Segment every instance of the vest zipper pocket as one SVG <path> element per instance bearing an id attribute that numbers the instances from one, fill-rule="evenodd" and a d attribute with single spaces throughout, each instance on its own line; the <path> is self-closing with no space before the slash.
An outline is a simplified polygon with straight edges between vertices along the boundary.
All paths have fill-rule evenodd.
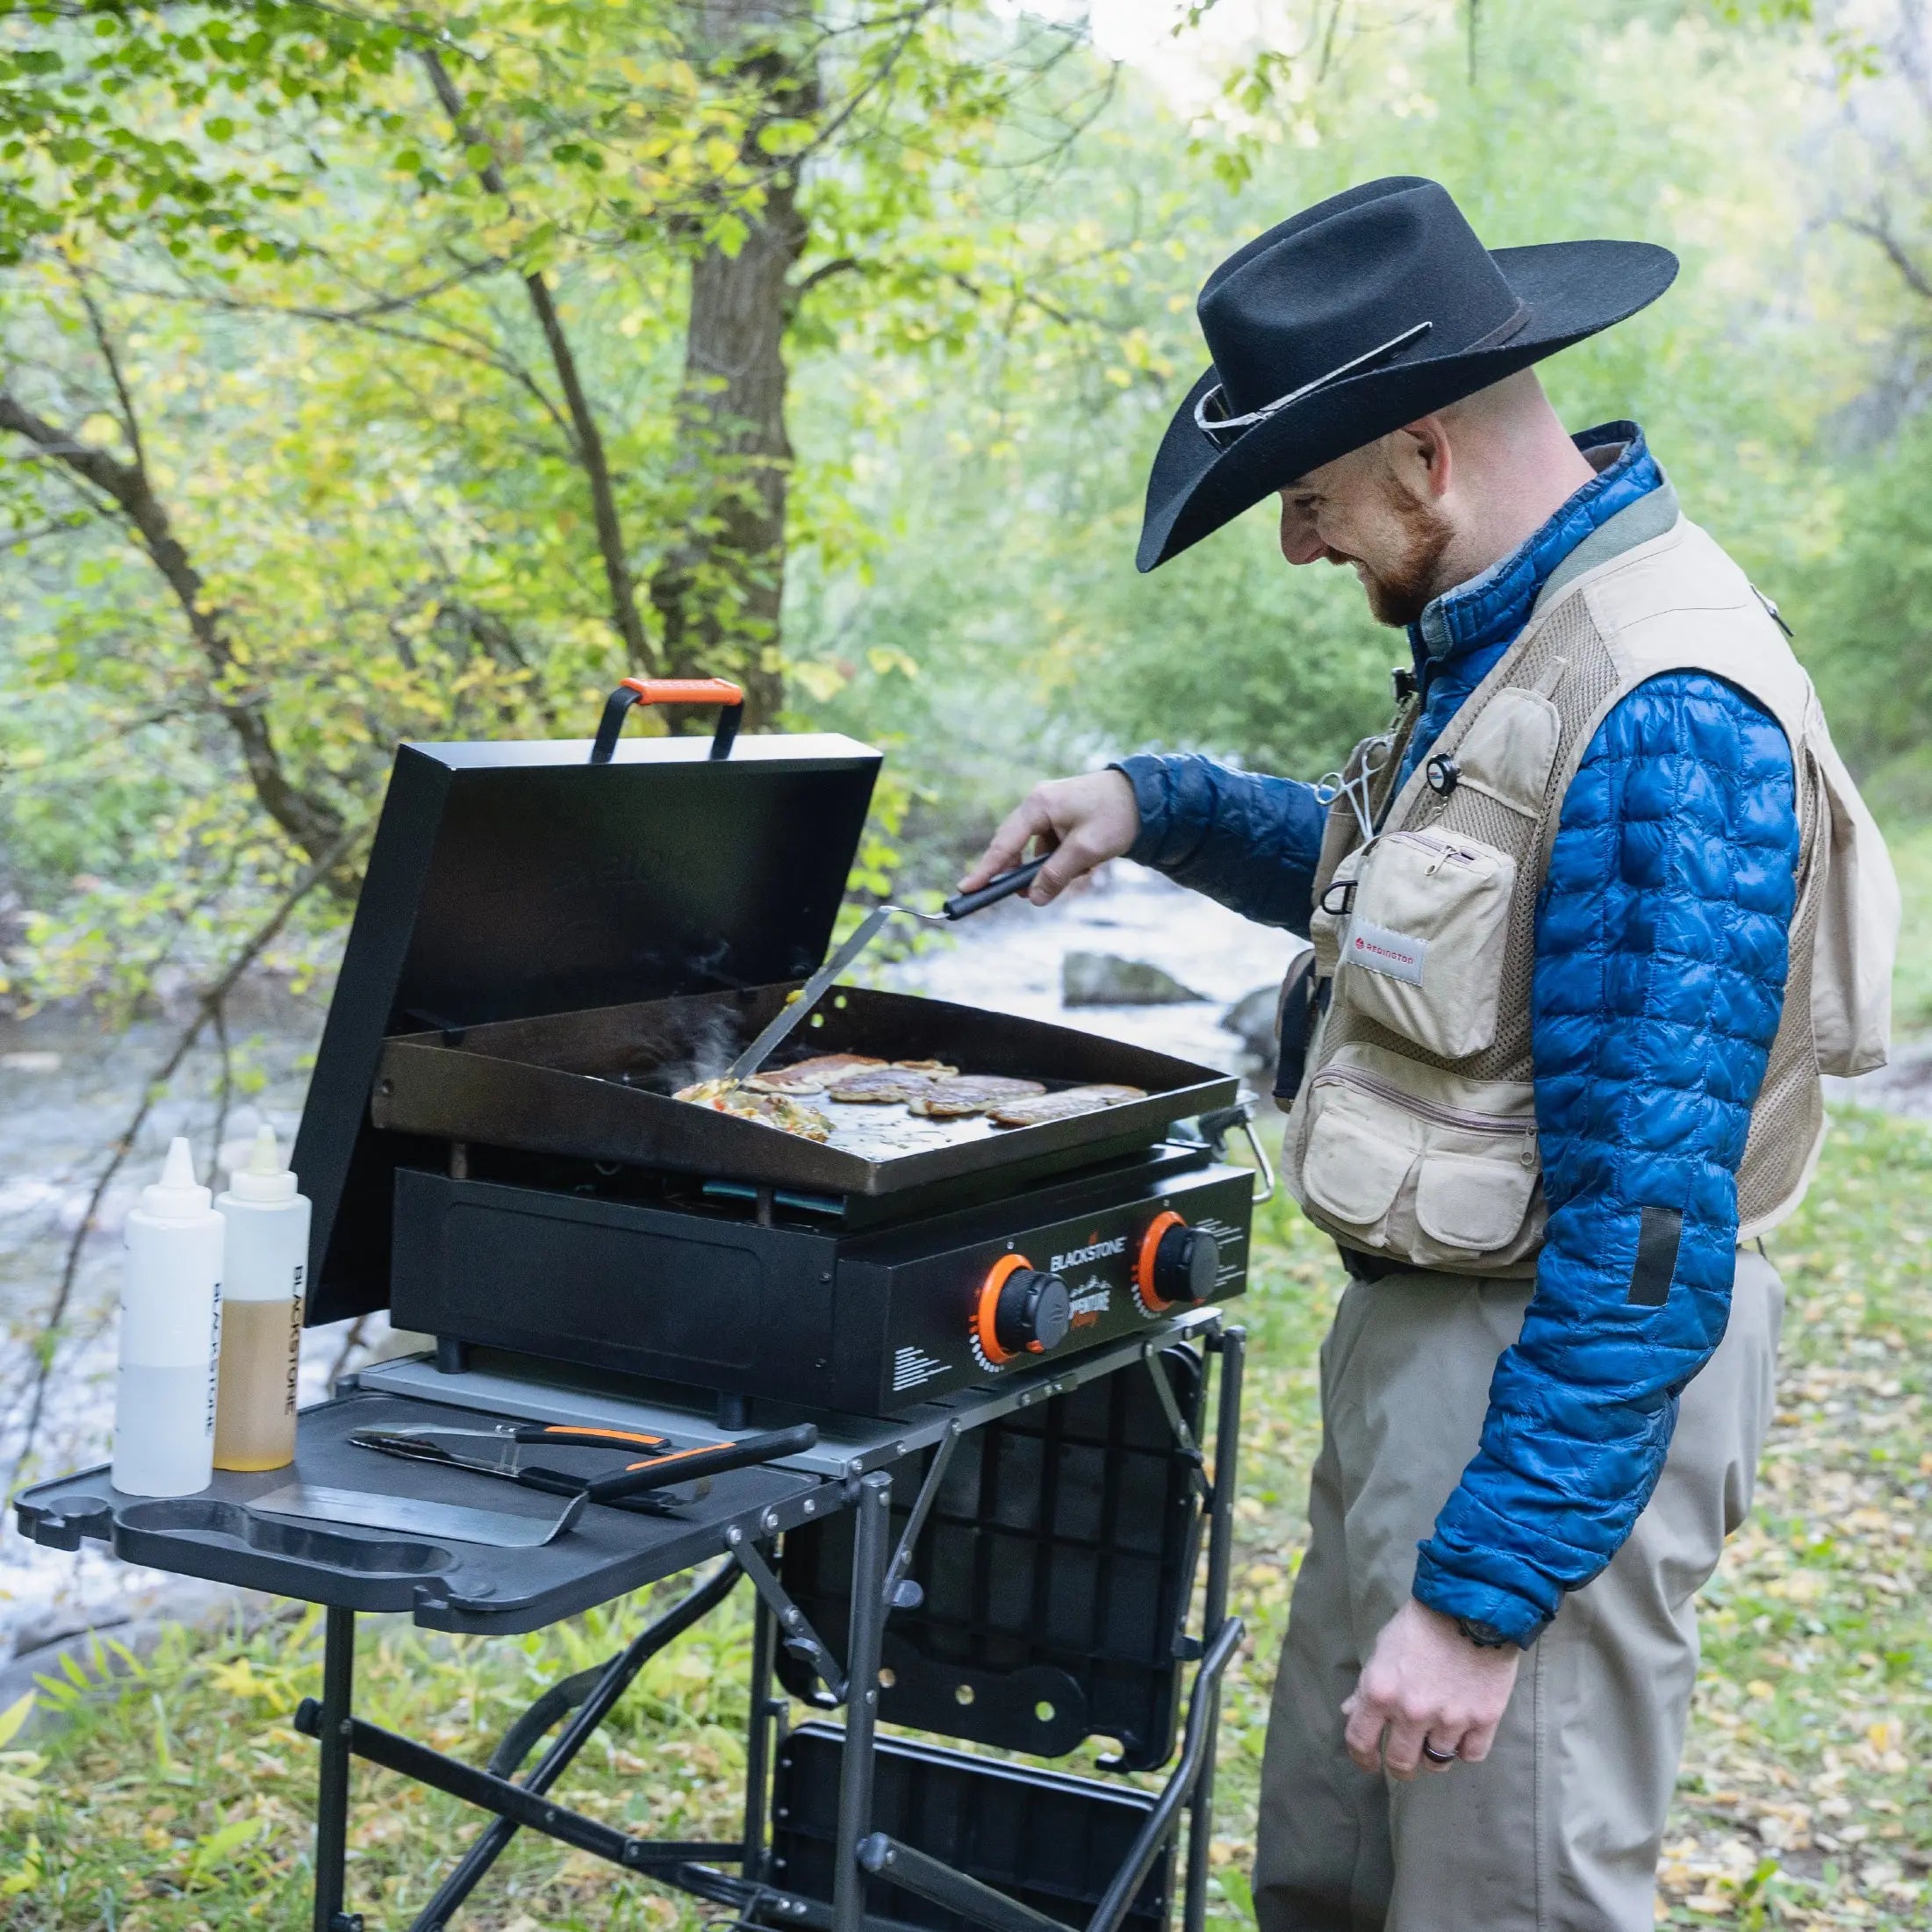
<path id="1" fill-rule="evenodd" d="M 1543 1232 L 1540 1150 L 1530 1088 L 1468 1081 L 1381 1049 L 1355 1047 L 1314 1074 L 1307 1091 L 1296 1193 L 1317 1222 L 1346 1242 L 1429 1268 L 1474 1273 L 1517 1263 L 1534 1252 Z M 1523 1102 L 1513 1112 L 1460 1102 L 1506 1095 Z"/>
<path id="2" fill-rule="evenodd" d="M 1534 1168 L 1538 1162 L 1535 1124 L 1514 1117 L 1456 1108 L 1423 1099 L 1394 1082 L 1355 1067 L 1325 1068 L 1311 1084 L 1317 1089 L 1331 1085 L 1354 1088 L 1396 1106 L 1424 1121 L 1471 1133 L 1519 1136 L 1524 1143 L 1519 1157 L 1523 1167 Z"/>

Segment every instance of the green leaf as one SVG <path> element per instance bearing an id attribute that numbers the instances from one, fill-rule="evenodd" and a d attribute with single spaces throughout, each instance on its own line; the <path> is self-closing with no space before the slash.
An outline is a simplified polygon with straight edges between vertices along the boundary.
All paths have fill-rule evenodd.
<path id="1" fill-rule="evenodd" d="M 0 1713 L 0 1749 L 4 1749 L 20 1732 L 36 1703 L 36 1692 L 29 1691 Z"/>

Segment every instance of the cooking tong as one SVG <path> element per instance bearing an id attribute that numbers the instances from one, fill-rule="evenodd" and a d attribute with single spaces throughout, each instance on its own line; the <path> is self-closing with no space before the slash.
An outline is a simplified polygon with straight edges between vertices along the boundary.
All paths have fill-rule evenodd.
<path id="1" fill-rule="evenodd" d="M 729 1066 L 725 1079 L 735 1086 L 751 1077 L 764 1067 L 772 1053 L 814 1009 L 820 999 L 893 916 L 901 916 L 937 926 L 952 923 L 1030 887 L 1047 860 L 1045 855 L 995 877 L 982 887 L 945 900 L 938 916 L 889 902 L 873 909 L 848 937 Z"/>
<path id="2" fill-rule="evenodd" d="M 558 1523 L 558 1530 L 574 1521 L 584 1503 L 616 1505 L 648 1497 L 656 1490 L 802 1453 L 818 1441 L 815 1426 L 805 1423 L 786 1430 L 762 1432 L 734 1441 L 672 1450 L 666 1438 L 641 1433 L 539 1425 L 507 1425 L 490 1429 L 416 1428 L 356 1430 L 348 1438 L 354 1444 L 382 1454 L 456 1468 L 572 1499 Z M 516 1447 L 526 1442 L 549 1443 L 552 1447 L 645 1448 L 647 1457 L 608 1476 L 593 1479 L 515 1462 Z M 499 1447 L 499 1454 L 463 1454 L 438 1438 L 460 1439 Z"/>
<path id="3" fill-rule="evenodd" d="M 370 1428 L 352 1432 L 350 1440 L 358 1446 L 410 1459 L 437 1462 L 502 1477 L 553 1493 L 571 1493 L 584 1486 L 584 1479 L 554 1471 L 522 1467 L 520 1451 L 525 1444 L 545 1444 L 559 1447 L 627 1449 L 648 1457 L 661 1455 L 671 1448 L 670 1438 L 650 1433 L 563 1425 L 505 1423 L 488 1427 L 410 1426 L 393 1430 Z M 637 1469 L 647 1465 L 637 1462 L 626 1467 Z"/>

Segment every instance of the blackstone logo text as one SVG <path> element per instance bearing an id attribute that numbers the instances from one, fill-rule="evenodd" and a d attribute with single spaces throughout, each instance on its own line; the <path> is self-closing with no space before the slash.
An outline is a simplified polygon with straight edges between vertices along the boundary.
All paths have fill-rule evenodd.
<path id="1" fill-rule="evenodd" d="M 1104 1258 L 1122 1254 L 1127 1246 L 1127 1238 L 1124 1235 L 1052 1256 L 1048 1271 L 1057 1275 Z"/>

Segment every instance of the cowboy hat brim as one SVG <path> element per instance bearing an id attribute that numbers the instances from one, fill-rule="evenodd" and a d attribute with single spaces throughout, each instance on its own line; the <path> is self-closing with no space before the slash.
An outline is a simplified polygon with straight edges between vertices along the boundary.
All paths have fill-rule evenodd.
<path id="1" fill-rule="evenodd" d="M 1191 389 L 1164 434 L 1150 477 L 1136 568 L 1146 573 L 1179 554 L 1296 478 L 1418 418 L 1476 391 L 1633 315 L 1664 293 L 1677 275 L 1677 259 L 1666 248 L 1637 241 L 1574 241 L 1494 250 L 1491 256 L 1526 310 L 1525 322 L 1507 340 L 1490 347 L 1415 358 L 1336 382 L 1255 425 L 1224 450 L 1211 443 L 1195 423 L 1195 406 L 1221 379 L 1211 364 Z"/>

